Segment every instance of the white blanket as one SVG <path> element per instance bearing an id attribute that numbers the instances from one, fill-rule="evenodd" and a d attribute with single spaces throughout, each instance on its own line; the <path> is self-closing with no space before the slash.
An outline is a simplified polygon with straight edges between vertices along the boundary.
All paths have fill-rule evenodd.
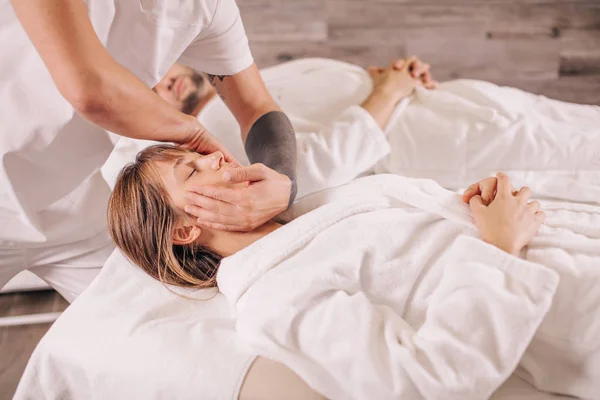
<path id="1" fill-rule="evenodd" d="M 537 197 L 600 203 L 600 107 L 572 104 L 546 98 L 508 87 L 502 87 L 486 82 L 471 80 L 457 80 L 440 84 L 439 90 L 430 91 L 419 89 L 406 106 L 398 110 L 386 130 L 391 150 L 389 155 L 380 161 L 375 170 L 381 173 L 392 173 L 410 177 L 434 179 L 445 188 L 457 190 L 499 171 L 507 172 L 516 186 L 529 185 Z"/>
<path id="2" fill-rule="evenodd" d="M 456 194 L 443 189 L 433 182 L 380 174 L 304 199 L 290 214 L 305 214 L 222 262 L 217 278 L 220 289 L 236 309 L 238 334 L 259 354 L 287 364 L 323 395 L 333 399 L 487 399 L 513 371 L 537 330 L 543 325 L 521 365 L 540 388 L 592 399 L 600 390 L 600 296 L 590 289 L 600 281 L 600 208 L 590 206 L 550 205 L 548 221 L 532 244 L 526 257 L 536 264 L 509 255 L 477 238 L 467 207 Z M 560 293 L 554 296 L 560 274 L 562 278 Z M 587 287 L 585 295 L 572 292 Z M 554 299 L 553 309 L 542 323 Z"/>

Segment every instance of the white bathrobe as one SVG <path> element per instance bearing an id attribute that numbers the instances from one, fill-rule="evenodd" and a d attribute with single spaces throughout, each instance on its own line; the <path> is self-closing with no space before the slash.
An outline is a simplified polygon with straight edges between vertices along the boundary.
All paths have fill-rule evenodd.
<path id="1" fill-rule="evenodd" d="M 514 370 L 539 329 L 560 342 L 552 345 L 542 334 L 531 343 L 546 345 L 545 351 L 525 356 L 521 375 L 545 389 L 591 398 L 600 391 L 598 364 L 598 318 L 591 318 L 598 308 L 600 296 L 589 291 L 580 294 L 569 292 L 578 289 L 578 280 L 570 280 L 556 293 L 559 275 L 587 276 L 588 284 L 599 281 L 600 262 L 600 228 L 593 228 L 600 215 L 600 209 L 590 206 L 568 205 L 557 211 L 548 210 L 548 221 L 532 245 L 526 258 L 549 263 L 545 266 L 509 255 L 478 239 L 467 207 L 455 193 L 446 191 L 432 181 L 410 179 L 391 175 L 363 178 L 339 188 L 315 194 L 296 204 L 287 217 L 296 219 L 234 255 L 223 260 L 217 278 L 220 289 L 235 308 L 237 333 L 259 354 L 290 366 L 311 386 L 330 399 L 487 399 Z M 586 359 L 569 348 L 568 342 L 577 336 L 585 339 Z M 561 357 L 572 360 L 570 365 L 547 366 Z M 590 328 L 577 331 L 563 325 L 567 313 L 573 329 Z M 577 387 L 572 387 L 569 376 L 578 376 Z M 569 269 L 576 260 L 576 273 Z M 554 299 L 553 313 L 547 314 Z"/>

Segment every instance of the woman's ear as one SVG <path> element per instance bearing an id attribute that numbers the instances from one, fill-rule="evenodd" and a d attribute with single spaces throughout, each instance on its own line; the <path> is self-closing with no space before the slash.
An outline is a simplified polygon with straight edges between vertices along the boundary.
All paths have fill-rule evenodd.
<path id="1" fill-rule="evenodd" d="M 185 225 L 183 226 L 179 226 L 174 230 L 173 235 L 173 243 L 176 245 L 186 245 L 195 242 L 199 238 L 201 234 L 201 228 L 195 225 Z"/>

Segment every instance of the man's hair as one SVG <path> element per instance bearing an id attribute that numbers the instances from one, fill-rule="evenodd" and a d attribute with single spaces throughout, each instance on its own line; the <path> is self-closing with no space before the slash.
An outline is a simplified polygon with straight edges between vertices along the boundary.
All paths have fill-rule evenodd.
<path id="1" fill-rule="evenodd" d="M 109 201 L 108 212 L 108 224 L 111 237 L 119 249 L 135 264 L 150 275 L 163 283 L 182 287 L 205 288 L 216 286 L 216 273 L 222 257 L 205 247 L 194 243 L 186 245 L 177 245 L 173 243 L 173 234 L 178 220 L 187 216 L 175 207 L 163 186 L 154 164 L 156 162 L 174 162 L 190 152 L 171 145 L 154 145 L 140 152 L 134 162 L 124 167 L 119 175 Z"/>

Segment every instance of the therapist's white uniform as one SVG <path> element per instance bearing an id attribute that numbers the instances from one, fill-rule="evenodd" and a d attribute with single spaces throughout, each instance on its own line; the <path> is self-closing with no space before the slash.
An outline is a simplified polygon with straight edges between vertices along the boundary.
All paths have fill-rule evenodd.
<path id="1" fill-rule="evenodd" d="M 110 191 L 99 170 L 115 146 L 115 135 L 84 120 L 59 93 L 42 61 L 16 17 L 8 0 L 3 0 L 0 15 L 0 46 L 2 53 L 0 74 L 0 288 L 21 270 L 30 269 L 71 301 L 92 281 L 113 249 L 106 227 L 106 208 Z M 186 0 L 174 2 L 167 0 L 88 0 L 87 4 L 91 21 L 99 38 L 113 57 L 150 87 L 154 86 L 177 60 L 199 70 L 214 74 L 236 74 L 254 63 L 235 0 Z"/>

